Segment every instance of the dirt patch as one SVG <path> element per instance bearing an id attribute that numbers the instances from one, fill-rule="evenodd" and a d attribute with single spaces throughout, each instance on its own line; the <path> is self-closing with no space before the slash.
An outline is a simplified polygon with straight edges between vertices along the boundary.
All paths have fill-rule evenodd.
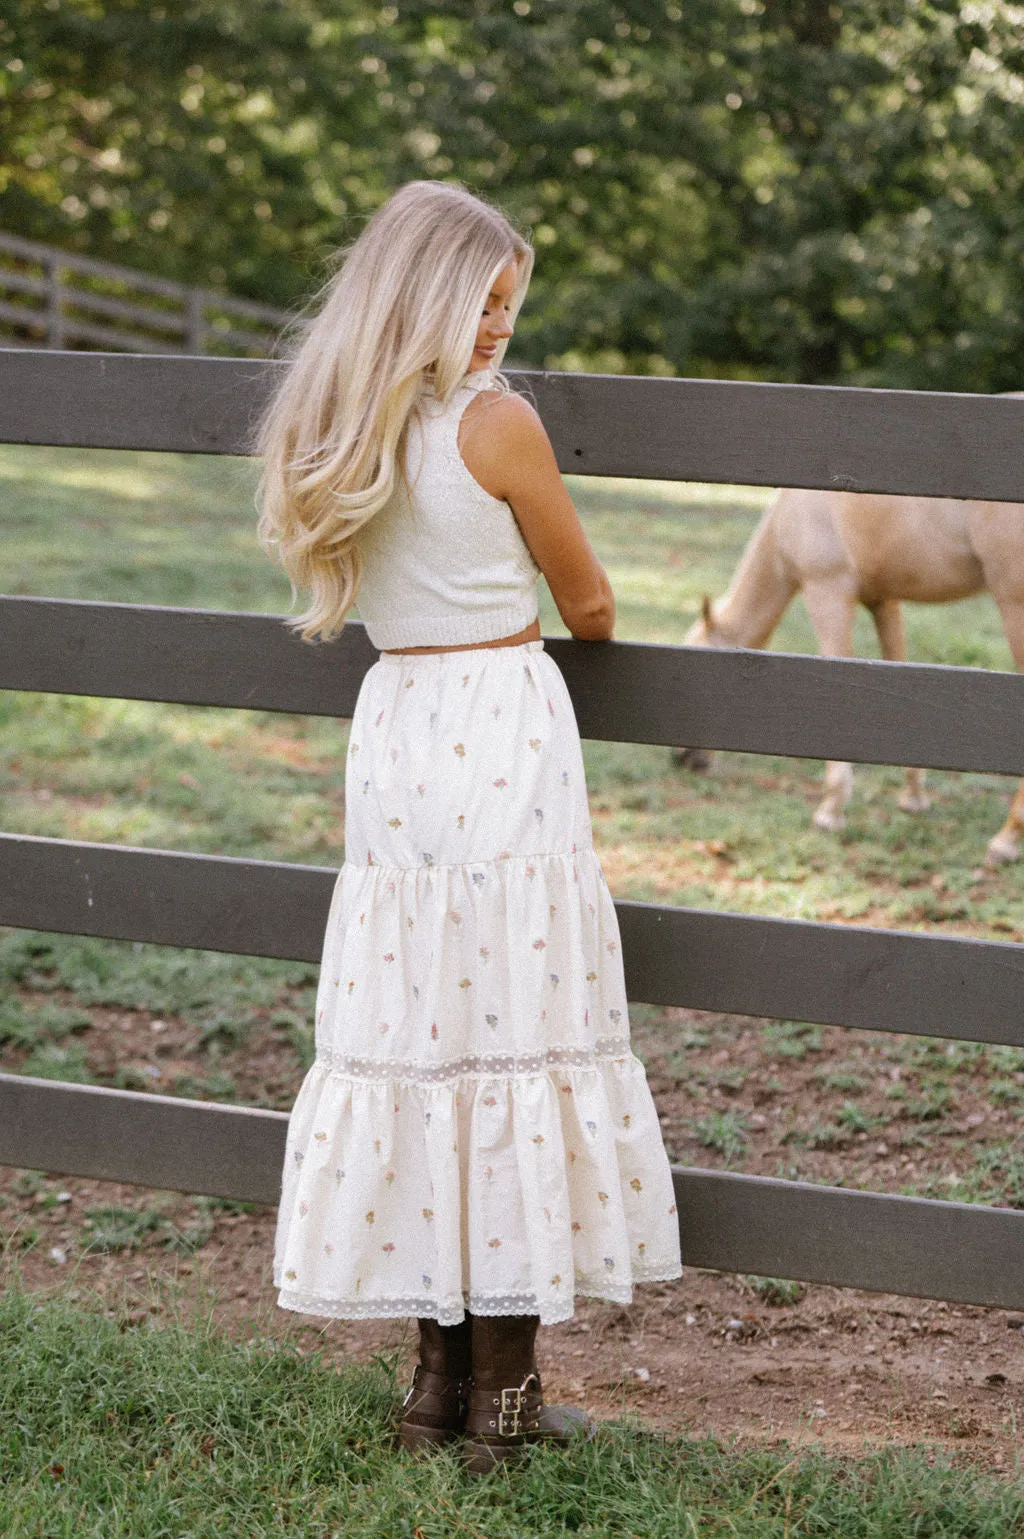
<path id="1" fill-rule="evenodd" d="M 630 1309 L 583 1301 L 572 1321 L 542 1333 L 542 1358 L 549 1397 L 587 1405 L 602 1416 L 634 1415 L 654 1427 L 722 1438 L 814 1440 L 853 1447 L 866 1441 L 927 1441 L 1008 1469 L 1015 1461 L 1017 1420 L 1024 1411 L 1024 1317 L 1010 1313 L 819 1287 L 802 1288 L 689 1270 L 680 1283 L 639 1288 Z M 1016 1137 L 1024 1079 L 1017 1052 L 684 1011 L 634 1008 L 634 1043 L 645 1060 L 670 1153 L 678 1161 L 878 1190 L 915 1191 L 1024 1206 Z M 396 1351 L 405 1365 L 415 1332 L 408 1322 L 328 1322 L 279 1312 L 269 1276 L 274 1214 L 265 1209 L 96 1182 L 2 1171 L 0 1203 L 8 1257 L 30 1288 L 98 1302 L 130 1328 L 154 1324 L 180 1308 L 201 1306 L 232 1334 L 268 1333 L 326 1353 L 327 1362 Z M 185 1094 L 220 1094 L 245 1103 L 288 1108 L 309 1046 L 295 1025 L 268 1011 L 243 1040 L 149 1012 L 93 1008 L 68 1037 L 90 1079 Z M 24 993 L 24 1007 L 73 1005 L 53 994 Z M 4 1067 L 17 1069 L 26 1052 L 9 1046 Z"/>

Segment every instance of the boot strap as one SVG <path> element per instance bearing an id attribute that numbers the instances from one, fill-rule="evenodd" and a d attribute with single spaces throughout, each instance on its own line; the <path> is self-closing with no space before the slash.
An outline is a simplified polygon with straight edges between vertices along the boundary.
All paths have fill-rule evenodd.
<path id="1" fill-rule="evenodd" d="M 531 1373 L 526 1376 L 520 1385 L 493 1391 L 474 1388 L 470 1391 L 467 1431 L 477 1435 L 495 1436 L 503 1439 L 514 1438 L 538 1430 L 540 1413 L 543 1405 L 540 1382 L 537 1376 Z"/>
<path id="2" fill-rule="evenodd" d="M 438 1414 L 444 1414 L 450 1409 L 452 1400 L 456 1402 L 460 1412 L 467 1398 L 465 1381 L 441 1374 L 417 1365 L 415 1369 L 413 1379 L 403 1402 L 403 1410 L 407 1409 L 415 1398 L 418 1407 L 429 1398 L 435 1398 L 444 1403 L 438 1409 Z M 423 1409 L 434 1409 L 424 1405 Z"/>

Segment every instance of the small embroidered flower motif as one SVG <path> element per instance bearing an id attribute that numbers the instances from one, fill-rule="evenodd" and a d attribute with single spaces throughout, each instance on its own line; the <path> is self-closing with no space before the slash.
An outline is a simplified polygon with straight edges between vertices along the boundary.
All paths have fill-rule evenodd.
<path id="1" fill-rule="evenodd" d="M 375 1210 L 369 1210 L 365 1216 L 366 1223 L 371 1226 L 375 1223 Z"/>
<path id="2" fill-rule="evenodd" d="M 390 952 L 383 955 L 383 960 L 387 963 L 393 963 L 395 960 L 395 954 Z"/>
<path id="3" fill-rule="evenodd" d="M 413 688 L 415 682 L 413 678 L 410 678 L 406 680 L 404 687 L 407 689 Z"/>
<path id="4" fill-rule="evenodd" d="M 385 1183 L 389 1186 L 395 1181 L 395 1172 L 392 1170 L 388 1170 L 385 1175 Z"/>
<path id="5" fill-rule="evenodd" d="M 557 905 L 553 904 L 549 904 L 549 914 L 552 918 L 557 911 Z"/>
<path id="6" fill-rule="evenodd" d="M 359 751 L 359 744 L 354 742 L 350 744 L 349 750 L 350 756 L 355 757 Z"/>
<path id="7" fill-rule="evenodd" d="M 546 949 L 546 942 L 541 938 L 539 938 L 533 942 L 532 950 L 539 951 Z"/>
<path id="8" fill-rule="evenodd" d="M 621 1018 L 621 1012 L 617 1009 L 609 1009 L 609 1016 L 612 1022 L 617 1025 Z"/>
<path id="9" fill-rule="evenodd" d="M 507 780 L 503 777 L 499 777 L 492 782 L 495 788 L 500 789 L 506 788 L 508 784 Z"/>
<path id="10" fill-rule="evenodd" d="M 436 724 L 438 717 L 438 712 L 432 711 L 429 716 L 429 724 L 431 728 Z"/>
<path id="11" fill-rule="evenodd" d="M 461 743 L 453 745 L 453 750 L 458 757 L 464 757 L 466 752 L 465 746 Z"/>
<path id="12" fill-rule="evenodd" d="M 568 786 L 570 782 L 569 781 L 569 776 L 568 771 L 564 770 L 561 773 L 561 780 L 564 786 Z"/>
<path id="13" fill-rule="evenodd" d="M 481 946 L 479 949 L 479 955 L 484 962 L 488 960 L 490 955 L 489 948 L 485 946 Z"/>
<path id="14" fill-rule="evenodd" d="M 462 919 L 461 912 L 454 910 L 450 910 L 448 916 L 451 922 L 457 926 L 461 925 Z"/>
<path id="15" fill-rule="evenodd" d="M 561 1284 L 561 1275 L 556 1273 L 551 1277 L 550 1284 L 551 1287 L 556 1288 Z"/>
<path id="16" fill-rule="evenodd" d="M 560 1087 L 561 1093 L 565 1095 L 573 1095 L 573 1089 L 571 1085 L 564 1085 Z"/>
<path id="17" fill-rule="evenodd" d="M 321 1010 L 317 1015 L 317 1026 L 322 1022 L 324 1012 Z"/>
<path id="18" fill-rule="evenodd" d="M 382 709 L 376 719 L 375 726 L 379 727 L 384 719 L 385 711 Z"/>
<path id="19" fill-rule="evenodd" d="M 605 1256 L 604 1259 L 605 1268 L 610 1271 L 614 1270 L 615 1262 L 613 1258 Z"/>
<path id="20" fill-rule="evenodd" d="M 492 1013 L 485 1013 L 485 1021 L 492 1029 L 496 1027 L 498 1023 L 498 1018 L 496 1014 Z"/>
<path id="21" fill-rule="evenodd" d="M 379 1031 L 382 1035 L 386 1033 L 390 1030 L 390 1022 L 381 1022 L 379 1025 Z"/>
<path id="22" fill-rule="evenodd" d="M 642 1184 L 639 1178 L 635 1177 L 631 1179 L 629 1185 L 638 1195 L 642 1190 Z"/>
<path id="23" fill-rule="evenodd" d="M 525 869 L 525 873 L 528 879 L 533 880 L 536 875 L 536 868 L 532 865 L 528 865 Z"/>
<path id="24" fill-rule="evenodd" d="M 390 757 L 393 763 L 397 762 L 398 753 L 396 748 L 392 747 L 390 751 Z"/>
<path id="25" fill-rule="evenodd" d="M 457 816 L 457 828 L 460 830 L 464 830 L 465 826 L 465 814 L 461 813 Z"/>
<path id="26" fill-rule="evenodd" d="M 434 1218 L 434 1209 L 427 1207 L 422 1208 L 422 1215 L 428 1222 Z"/>
<path id="27" fill-rule="evenodd" d="M 435 1041 L 438 1039 L 438 1027 L 436 1022 L 432 1022 L 430 1032 L 431 1039 Z"/>
<path id="28" fill-rule="evenodd" d="M 622 1119 L 623 1127 L 627 1130 L 631 1127 L 631 1114 L 628 1113 L 623 1115 Z"/>
<path id="29" fill-rule="evenodd" d="M 391 1253 L 395 1251 L 395 1246 L 393 1242 L 389 1242 L 382 1244 L 381 1248 L 384 1253 Z"/>
<path id="30" fill-rule="evenodd" d="M 529 738 L 529 748 L 538 753 L 542 745 L 542 740 L 539 738 Z"/>
<path id="31" fill-rule="evenodd" d="M 295 1281 L 297 1276 L 295 1269 L 288 1269 L 285 1273 L 285 1278 L 290 1281 Z"/>
<path id="32" fill-rule="evenodd" d="M 501 713 L 501 706 L 495 703 L 491 708 L 491 716 L 496 719 L 500 717 Z"/>
<path id="33" fill-rule="evenodd" d="M 483 1104 L 488 1107 L 492 1107 L 497 1105 L 497 1097 L 490 1095 L 483 1098 Z"/>
<path id="34" fill-rule="evenodd" d="M 602 1191 L 598 1191 L 597 1196 L 602 1205 L 606 1204 L 609 1199 L 609 1194 Z"/>
<path id="35" fill-rule="evenodd" d="M 591 982 L 596 981 L 598 977 L 597 972 L 593 970 L 587 972 L 586 977 L 586 981 Z"/>
<path id="36" fill-rule="evenodd" d="M 592 917 L 595 916 L 596 912 L 594 905 L 588 900 L 587 906 L 590 913 Z"/>
<path id="37" fill-rule="evenodd" d="M 617 943 L 613 940 L 611 940 L 606 943 L 606 950 L 610 953 L 614 953 L 618 948 Z"/>
<path id="38" fill-rule="evenodd" d="M 646 1248 L 646 1242 L 638 1242 L 638 1251 L 641 1257 L 644 1255 Z"/>
<path id="39" fill-rule="evenodd" d="M 424 1121 L 426 1126 L 429 1126 L 431 1122 L 432 1113 L 428 1111 L 424 1115 Z"/>
<path id="40" fill-rule="evenodd" d="M 489 1182 L 493 1177 L 493 1169 L 490 1165 L 485 1165 L 483 1172 L 484 1176 Z"/>
<path id="41" fill-rule="evenodd" d="M 674 1215 L 677 1211 L 677 1206 L 674 1202 L 668 1209 L 669 1215 Z"/>
<path id="42" fill-rule="evenodd" d="M 547 1221 L 550 1223 L 551 1219 L 551 1212 L 549 1208 L 545 1206 L 542 1210 Z"/>
<path id="43" fill-rule="evenodd" d="M 468 684 L 471 676 L 468 672 L 462 676 L 462 687 L 465 688 Z"/>
<path id="44" fill-rule="evenodd" d="M 336 1186 L 340 1186 L 341 1183 L 345 1176 L 345 1170 L 338 1166 L 335 1171 L 334 1175 Z"/>
<path id="45" fill-rule="evenodd" d="M 328 1135 L 326 1131 L 318 1131 L 314 1133 L 314 1139 L 319 1142 L 322 1142 L 326 1140 Z"/>
<path id="46" fill-rule="evenodd" d="M 374 866 L 376 863 L 374 859 L 372 850 L 368 850 L 367 855 L 367 866 L 370 867 Z"/>
<path id="47" fill-rule="evenodd" d="M 489 1248 L 496 1249 L 501 1247 L 502 1242 L 500 1238 L 492 1238 L 487 1242 L 489 1247 Z"/>
<path id="48" fill-rule="evenodd" d="M 550 714 L 553 718 L 555 714 L 554 708 L 549 697 L 547 700 L 547 706 Z"/>
<path id="49" fill-rule="evenodd" d="M 471 980 L 468 978 L 464 978 L 459 981 L 459 987 L 464 990 L 471 987 Z"/>
<path id="50" fill-rule="evenodd" d="M 484 872 L 472 872 L 472 882 L 478 888 L 483 886 L 486 880 Z"/>
<path id="51" fill-rule="evenodd" d="M 423 1285 L 429 1289 L 432 1285 L 432 1280 L 429 1274 L 423 1273 L 422 1278 Z"/>
<path id="52" fill-rule="evenodd" d="M 550 973 L 549 978 L 553 988 L 557 989 L 560 981 L 559 975 L 555 973 Z"/>
<path id="53" fill-rule="evenodd" d="M 300 1216 L 306 1216 L 309 1211 L 309 1204 L 302 1200 L 299 1204 L 299 1210 Z"/>
<path id="54" fill-rule="evenodd" d="M 538 1132 L 537 1134 L 532 1136 L 531 1141 L 539 1148 L 545 1141 L 544 1136 Z"/>
<path id="55" fill-rule="evenodd" d="M 421 854 L 421 859 L 424 866 L 431 867 L 434 863 L 434 858 L 432 854 L 427 852 Z"/>
<path id="56" fill-rule="evenodd" d="M 300 1167 L 303 1162 L 304 1156 L 303 1152 L 295 1149 L 293 1158 L 296 1166 Z"/>
<path id="57" fill-rule="evenodd" d="M 388 820 L 388 826 L 394 829 L 399 829 L 402 825 L 402 820 L 396 816 Z"/>
<path id="58" fill-rule="evenodd" d="M 423 798 L 425 794 L 426 785 L 422 783 L 418 783 L 416 789 L 420 797 Z"/>
<path id="59" fill-rule="evenodd" d="M 543 822 L 544 816 L 543 808 L 534 808 L 534 816 L 538 823 L 539 824 Z"/>
<path id="60" fill-rule="evenodd" d="M 370 787 L 370 783 L 369 779 L 363 781 L 362 792 L 364 796 L 368 794 Z"/>
<path id="61" fill-rule="evenodd" d="M 334 1246 L 328 1242 L 324 1246 L 324 1250 L 325 1254 L 329 1256 L 333 1255 L 334 1251 Z"/>
<path id="62" fill-rule="evenodd" d="M 596 1136 L 597 1130 L 597 1125 L 595 1121 L 587 1119 L 586 1126 L 592 1136 Z"/>
<path id="63" fill-rule="evenodd" d="M 582 1232 L 582 1226 L 579 1221 L 573 1221 L 571 1224 L 571 1232 L 576 1233 Z"/>
<path id="64" fill-rule="evenodd" d="M 576 1162 L 577 1156 L 576 1152 L 570 1150 L 567 1155 L 570 1165 L 574 1164 Z"/>

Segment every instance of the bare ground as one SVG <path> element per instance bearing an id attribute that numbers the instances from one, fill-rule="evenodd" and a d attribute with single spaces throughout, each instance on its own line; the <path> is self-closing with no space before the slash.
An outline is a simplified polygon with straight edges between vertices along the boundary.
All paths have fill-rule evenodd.
<path id="1" fill-rule="evenodd" d="M 812 1441 L 855 1449 L 867 1442 L 927 1442 L 1007 1470 L 1017 1465 L 1017 1418 L 1024 1418 L 1024 1318 L 1011 1313 L 821 1287 L 783 1289 L 690 1269 L 679 1283 L 638 1289 L 631 1309 L 583 1301 L 573 1321 L 541 1333 L 547 1398 L 585 1404 L 599 1416 L 631 1415 L 656 1428 L 727 1439 Z M 1019 1193 L 1000 1188 L 1019 1115 L 1022 1074 L 999 1069 L 1002 1100 L 992 1097 L 993 1067 L 958 1044 L 951 1060 L 944 1045 L 685 1011 L 643 1011 L 635 1011 L 634 1041 L 645 1058 L 670 1153 L 680 1161 L 885 1190 L 948 1190 L 958 1181 L 988 1201 L 1018 1203 Z M 278 1311 L 269 1276 L 274 1217 L 270 1210 L 89 1181 L 5 1170 L 0 1173 L 0 1210 L 8 1257 L 29 1288 L 97 1304 L 129 1326 L 157 1325 L 170 1312 L 200 1307 L 231 1333 L 278 1337 L 325 1354 L 325 1362 L 398 1352 L 404 1375 L 415 1334 L 411 1322 L 328 1322 Z M 108 1082 L 128 1065 L 160 1091 L 187 1092 L 210 1067 L 194 1026 L 137 1012 L 91 1010 L 92 1025 L 76 1034 L 95 1080 Z M 300 1075 L 286 1030 L 269 1024 L 219 1061 L 243 1103 L 288 1106 Z"/>

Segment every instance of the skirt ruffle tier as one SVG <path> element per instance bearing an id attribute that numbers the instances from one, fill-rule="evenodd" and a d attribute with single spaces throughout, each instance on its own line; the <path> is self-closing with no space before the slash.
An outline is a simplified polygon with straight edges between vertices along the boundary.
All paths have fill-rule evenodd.
<path id="1" fill-rule="evenodd" d="M 282 1307 L 339 1318 L 423 1315 L 451 1325 L 473 1314 L 538 1314 L 544 1324 L 570 1318 L 577 1294 L 628 1303 L 634 1283 L 680 1275 L 678 1225 L 670 1171 L 642 1065 L 631 1053 L 617 920 L 592 843 L 578 730 L 561 674 L 537 643 L 515 648 L 384 658 L 366 676 L 353 720 L 346 777 L 346 857 L 331 904 L 316 1009 L 316 1059 L 303 1083 L 290 1119 L 275 1256 L 275 1279 Z"/>

